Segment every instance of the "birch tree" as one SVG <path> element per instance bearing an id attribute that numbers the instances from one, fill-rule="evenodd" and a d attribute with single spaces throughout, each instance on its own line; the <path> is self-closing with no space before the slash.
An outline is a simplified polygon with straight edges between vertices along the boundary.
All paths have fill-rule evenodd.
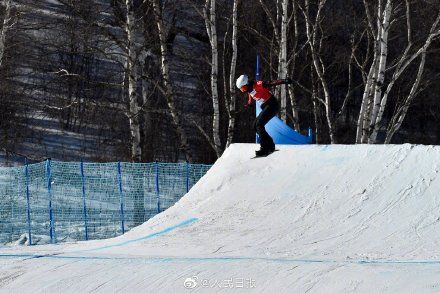
<path id="1" fill-rule="evenodd" d="M 382 20 L 380 27 L 378 27 L 379 42 L 378 44 L 379 50 L 378 54 L 377 71 L 375 75 L 375 84 L 372 96 L 373 100 L 371 114 L 371 118 L 363 121 L 367 122 L 369 119 L 369 128 L 374 127 L 378 113 L 380 105 L 380 101 L 382 93 L 382 87 L 384 82 L 385 76 L 385 71 L 387 62 L 388 50 L 388 40 L 389 32 L 391 24 L 390 22 L 392 11 L 392 0 L 387 0 L 383 13 Z"/>
<path id="2" fill-rule="evenodd" d="M 287 27 L 289 23 L 288 14 L 288 6 L 289 0 L 282 0 L 281 3 L 282 8 L 281 11 L 280 46 L 278 62 L 278 79 L 285 79 L 287 76 L 288 67 L 287 60 Z M 280 117 L 285 123 L 287 120 L 287 110 L 286 108 L 287 104 L 287 100 L 286 85 L 280 85 Z"/>
<path id="3" fill-rule="evenodd" d="M 391 0 L 387 0 L 385 8 L 383 10 L 382 0 L 378 0 L 376 19 L 377 25 L 375 30 L 373 23 L 373 17 L 370 15 L 369 4 L 364 0 L 365 11 L 370 31 L 374 38 L 373 49 L 374 47 L 374 54 L 372 63 L 367 78 L 362 100 L 361 108 L 358 121 L 356 140 L 356 143 L 367 142 L 370 124 L 372 120 L 372 115 L 377 115 L 376 106 L 378 97 L 380 94 L 384 77 L 384 72 L 387 58 L 388 38 L 388 33 L 390 28 L 390 24 L 392 8 L 392 4 Z"/>
<path id="4" fill-rule="evenodd" d="M 402 104 L 398 106 L 397 110 L 394 114 L 388 127 L 385 142 L 386 144 L 390 143 L 394 135 L 400 128 L 407 114 L 408 110 L 418 93 L 425 67 L 427 52 L 428 49 L 434 40 L 439 38 L 440 34 L 440 11 L 439 11 L 436 19 L 432 25 L 428 36 L 423 46 L 405 62 L 410 63 L 416 58 L 420 57 L 420 61 L 415 79 L 412 85 L 410 92 L 404 100 Z M 410 21 L 408 21 L 408 32 L 409 44 L 411 37 Z M 379 109 L 380 117 L 377 123 L 379 123 L 382 118 L 384 109 Z M 379 127 L 376 123 L 373 135 L 376 135 Z M 390 91 L 388 88 L 384 95 L 383 99 L 387 97 Z M 408 65 L 403 64 L 400 70 L 404 70 Z M 409 9 L 406 13 L 409 14 Z M 384 107 L 385 107 L 386 102 L 385 100 Z"/>
<path id="5" fill-rule="evenodd" d="M 405 0 L 405 12 L 407 43 L 406 47 L 391 67 L 387 65 L 389 38 L 389 32 L 392 23 L 399 17 L 393 9 L 392 0 L 387 0 L 383 7 L 381 0 L 379 0 L 377 6 L 377 12 L 375 16 L 377 25 L 375 30 L 373 26 L 373 16 L 370 15 L 369 4 L 364 0 L 364 5 L 370 31 L 374 37 L 374 55 L 368 72 L 365 84 L 361 107 L 358 119 L 356 141 L 358 143 L 377 143 L 377 136 L 382 124 L 383 115 L 389 99 L 390 94 L 398 81 L 407 70 L 409 66 L 417 60 L 420 60 L 417 73 L 412 87 L 405 101 L 393 117 L 389 125 L 385 142 L 389 142 L 394 134 L 400 127 L 410 104 L 414 99 L 418 91 L 420 80 L 423 75 L 427 51 L 431 45 L 438 37 L 440 33 L 440 10 L 431 26 L 430 30 L 425 39 L 419 47 L 415 47 L 413 40 L 411 14 L 411 4 L 410 0 Z M 392 73 L 384 92 L 383 90 L 385 78 L 387 73 Z"/>
<path id="6" fill-rule="evenodd" d="M 293 76 L 295 70 L 296 60 L 298 53 L 297 49 L 299 33 L 297 11 L 297 0 L 290 1 L 288 0 L 277 0 L 272 2 L 276 8 L 276 15 L 273 15 L 269 6 L 264 0 L 259 0 L 260 5 L 267 16 L 273 32 L 273 41 L 270 48 L 277 54 L 277 69 L 276 73 L 278 79 L 286 79 L 289 75 Z M 286 123 L 289 116 L 293 122 L 295 130 L 299 131 L 300 129 L 298 112 L 294 86 L 281 85 L 275 88 L 275 96 L 279 97 L 280 101 L 280 118 Z M 287 105 L 289 99 L 291 112 L 287 112 Z M 292 27 L 293 20 L 293 32 L 288 29 Z M 294 43 L 290 47 L 289 43 Z"/>
<path id="7" fill-rule="evenodd" d="M 274 40 L 274 48 L 272 48 L 277 54 L 277 79 L 284 79 L 287 77 L 289 64 L 288 59 L 288 28 L 292 20 L 292 16 L 289 16 L 289 3 L 292 1 L 286 0 L 276 0 L 274 4 L 276 8 L 276 13 L 274 16 L 265 0 L 258 0 L 269 21 L 273 32 Z M 275 96 L 280 97 L 280 117 L 285 123 L 287 120 L 287 89 L 286 85 L 281 85 L 275 89 Z M 295 112 L 297 109 L 293 109 L 293 116 L 297 116 Z M 296 38 L 297 35 L 293 36 Z"/>
<path id="8" fill-rule="evenodd" d="M 139 77 L 137 70 L 137 58 L 135 37 L 135 21 L 133 0 L 125 0 L 126 10 L 126 21 L 125 30 L 127 37 L 127 45 L 126 49 L 127 51 L 126 70 L 128 77 L 128 88 L 129 110 L 129 120 L 131 139 L 131 156 L 133 161 L 138 162 L 142 161 L 141 136 L 141 130 L 139 118 L 141 108 L 139 104 L 137 90 L 137 85 Z"/>
<path id="9" fill-rule="evenodd" d="M 2 23 L 2 27 L 0 31 L 0 67 L 1 67 L 3 63 L 3 59 L 5 51 L 6 45 L 6 37 L 8 30 L 12 24 L 11 23 L 11 0 L 2 0 L 2 6 L 4 6 L 4 14 Z"/>
<path id="10" fill-rule="evenodd" d="M 334 131 L 334 124 L 332 111 L 331 106 L 331 100 L 330 93 L 327 80 L 325 76 L 325 66 L 322 60 L 319 55 L 318 51 L 318 47 L 321 43 L 317 42 L 318 32 L 318 25 L 321 20 L 323 6 L 326 4 L 326 0 L 319 0 L 316 14 L 313 21 L 310 14 L 310 5 L 309 0 L 304 0 L 304 6 L 300 6 L 301 11 L 304 16 L 306 29 L 307 40 L 309 47 L 311 55 L 312 61 L 313 66 L 316 73 L 324 94 L 324 99 L 317 97 L 317 100 L 322 103 L 325 109 L 326 117 L 327 124 L 331 143 L 336 143 L 336 139 Z"/>
<path id="11" fill-rule="evenodd" d="M 126 144 L 131 162 L 139 162 L 143 160 L 142 145 L 142 134 L 143 122 L 141 118 L 143 109 L 141 98 L 138 91 L 140 80 L 139 60 L 144 48 L 144 42 L 142 41 L 141 28 L 142 23 L 136 18 L 136 13 L 139 6 L 134 4 L 134 0 L 122 0 L 106 2 L 58 0 L 65 6 L 64 10 L 69 12 L 69 16 L 72 20 L 72 35 L 78 34 L 79 43 L 87 40 L 87 53 L 79 52 L 86 55 L 92 52 L 101 60 L 112 61 L 114 68 L 120 69 L 117 74 L 107 79 L 115 82 L 99 82 L 95 84 L 101 87 L 116 89 L 120 98 L 120 103 L 100 102 L 100 107 L 107 107 L 122 113 L 128 124 L 128 137 Z M 83 72 L 75 73 L 61 67 L 55 74 L 62 78 L 82 80 L 88 80 L 87 74 Z M 88 28 L 85 36 L 75 31 L 76 26 Z M 75 52 L 72 56 L 72 64 L 76 64 Z M 76 41 L 72 39 L 72 45 Z"/>
<path id="12" fill-rule="evenodd" d="M 142 162 L 141 128 L 142 128 L 140 117 L 142 109 L 139 95 L 137 89 L 140 75 L 138 66 L 140 53 L 142 51 L 143 45 L 139 38 L 139 28 L 140 22 L 136 20 L 134 0 L 123 0 L 111 2 L 110 6 L 100 7 L 100 5 L 93 6 L 97 9 L 102 9 L 101 14 L 109 15 L 111 17 L 100 19 L 89 19 L 89 16 L 79 7 L 81 3 L 77 3 L 70 1 L 60 0 L 61 3 L 75 13 L 75 17 L 80 17 L 85 22 L 89 23 L 99 32 L 102 43 L 95 48 L 99 53 L 116 62 L 123 68 L 123 81 L 119 86 L 125 90 L 122 95 L 124 106 L 122 111 L 128 120 L 130 136 L 129 148 L 130 150 L 130 157 L 133 162 Z M 109 10 L 114 14 L 107 14 Z M 66 71 L 66 75 L 72 75 Z"/>
<path id="13" fill-rule="evenodd" d="M 313 115 L 315 127 L 315 131 L 314 136 L 316 144 L 320 144 L 320 122 L 319 107 L 318 102 L 317 93 L 314 70 L 313 65 L 311 65 L 310 76 L 312 90 L 311 93 L 311 98 L 313 105 Z"/>
<path id="14" fill-rule="evenodd" d="M 220 111 L 219 104 L 218 81 L 219 62 L 218 61 L 218 42 L 217 35 L 216 12 L 216 0 L 205 0 L 204 15 L 205 24 L 207 33 L 210 41 L 211 51 L 211 92 L 213 107 L 212 130 L 214 146 L 217 157 L 221 157 L 222 150 L 220 136 Z"/>
<path id="15" fill-rule="evenodd" d="M 228 134 L 226 146 L 227 147 L 232 143 L 234 136 L 235 125 L 236 113 L 236 90 L 235 81 L 236 67 L 238 51 L 237 45 L 238 25 L 238 8 L 239 0 L 234 0 L 233 4 L 232 13 L 232 37 L 231 41 L 232 49 L 232 54 L 230 66 L 229 83 L 230 103 L 225 106 L 227 106 L 229 119 L 228 126 Z"/>
<path id="16" fill-rule="evenodd" d="M 425 65 L 426 59 L 426 51 L 421 54 L 421 60 L 419 65 L 418 72 L 416 78 L 408 95 L 404 100 L 402 104 L 398 108 L 394 114 L 389 125 L 386 136 L 385 140 L 385 144 L 389 144 L 395 133 L 399 130 L 408 111 L 409 107 L 416 96 L 422 77 Z"/>
<path id="17" fill-rule="evenodd" d="M 126 72 L 128 76 L 128 88 L 129 110 L 129 121 L 131 137 L 131 152 L 132 160 L 136 162 L 142 162 L 141 134 L 140 115 L 141 108 L 139 102 L 139 97 L 137 91 L 137 86 L 139 78 L 138 67 L 138 56 L 136 42 L 136 24 L 133 0 L 125 0 L 126 10 L 126 22 L 125 29 L 127 37 L 127 49 Z M 134 224 L 138 225 L 144 222 L 145 215 L 144 202 L 144 196 L 143 179 L 134 178 L 136 184 L 140 186 L 139 192 L 136 192 L 134 198 Z"/>
<path id="18" fill-rule="evenodd" d="M 294 77 L 294 72 L 296 68 L 296 62 L 298 53 L 297 51 L 299 32 L 298 18 L 297 11 L 297 7 L 296 0 L 292 1 L 292 14 L 294 33 L 293 40 L 292 53 L 287 63 L 288 68 L 288 72 L 290 72 L 290 77 Z M 299 115 L 297 105 L 296 97 L 293 85 L 289 85 L 288 88 L 290 105 L 291 107 L 291 111 L 294 129 L 299 132 L 300 130 Z M 287 46 L 287 41 L 285 45 Z M 286 49 L 287 52 L 287 47 Z"/>
<path id="19" fill-rule="evenodd" d="M 165 93 L 165 97 L 178 135 L 179 135 L 181 146 L 183 148 L 186 158 L 188 162 L 192 162 L 192 156 L 190 147 L 188 142 L 187 135 L 184 129 L 181 121 L 180 112 L 177 108 L 174 101 L 175 97 L 174 89 L 171 80 L 170 76 L 169 61 L 169 55 L 166 40 L 167 39 L 165 26 L 163 17 L 163 13 L 161 5 L 159 0 L 150 0 L 153 6 L 159 37 L 161 52 L 161 68 L 162 74 Z"/>

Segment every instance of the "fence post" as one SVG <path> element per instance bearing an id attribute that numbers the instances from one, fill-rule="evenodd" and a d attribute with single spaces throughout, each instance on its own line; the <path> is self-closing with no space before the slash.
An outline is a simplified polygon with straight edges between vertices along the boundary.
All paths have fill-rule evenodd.
<path id="1" fill-rule="evenodd" d="M 82 182 L 82 187 L 83 205 L 84 224 L 85 230 L 85 240 L 88 240 L 88 236 L 87 219 L 86 198 L 85 176 L 84 171 L 84 164 L 82 160 L 81 159 L 80 167 Z"/>
<path id="2" fill-rule="evenodd" d="M 121 164 L 122 163 L 118 162 L 118 168 L 117 166 L 118 172 L 118 181 L 120 197 L 120 211 L 121 227 L 123 235 L 125 233 L 124 222 L 124 205 L 123 196 L 122 181 L 122 177 Z"/>
<path id="3" fill-rule="evenodd" d="M 189 174 L 189 163 L 190 162 L 186 161 L 186 191 L 188 194 L 189 190 L 190 181 Z"/>
<path id="4" fill-rule="evenodd" d="M 51 159 L 47 159 L 46 164 L 46 165 L 47 187 L 49 200 L 49 210 L 50 230 L 50 234 L 51 244 L 55 243 L 55 233 L 53 216 L 52 199 L 52 186 L 51 163 Z"/>
<path id="5" fill-rule="evenodd" d="M 30 211 L 30 199 L 29 182 L 29 178 L 28 161 L 26 157 L 25 159 L 25 174 L 26 192 L 27 210 L 27 217 L 28 229 L 28 233 L 29 245 L 32 245 L 31 226 Z"/>
<path id="6" fill-rule="evenodd" d="M 159 166 L 157 160 L 155 163 L 155 177 L 156 185 L 157 203 L 157 212 L 160 213 L 160 197 L 159 180 Z"/>

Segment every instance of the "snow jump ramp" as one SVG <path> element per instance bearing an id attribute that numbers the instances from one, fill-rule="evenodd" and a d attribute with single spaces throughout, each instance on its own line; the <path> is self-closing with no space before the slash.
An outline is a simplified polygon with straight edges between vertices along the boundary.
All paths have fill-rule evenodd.
<path id="1" fill-rule="evenodd" d="M 276 146 L 281 150 L 265 158 L 250 160 L 257 146 L 249 144 L 236 144 L 231 146 L 202 179 L 174 206 L 120 237 L 106 240 L 28 247 L 0 246 L 0 291 L 23 291 L 82 292 L 87 291 L 197 292 L 253 290 L 261 292 L 439 292 L 440 286 L 440 147 L 411 145 L 314 145 Z"/>

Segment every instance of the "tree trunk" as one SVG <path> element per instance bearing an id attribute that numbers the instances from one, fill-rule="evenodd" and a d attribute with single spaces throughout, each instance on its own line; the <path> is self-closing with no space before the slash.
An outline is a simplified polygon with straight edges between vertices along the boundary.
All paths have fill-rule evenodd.
<path id="1" fill-rule="evenodd" d="M 314 24 L 312 22 L 309 17 L 309 1 L 307 0 L 305 2 L 305 11 L 303 8 L 302 10 L 305 17 L 306 32 L 311 55 L 315 71 L 323 89 L 325 101 L 323 103 L 325 107 L 327 124 L 328 125 L 330 140 L 332 144 L 336 143 L 336 138 L 334 134 L 334 128 L 331 107 L 330 93 L 328 87 L 328 85 L 323 72 L 324 64 L 322 64 L 317 52 L 316 51 L 316 27 L 320 19 L 320 14 L 322 9 L 326 2 L 326 0 L 320 0 L 316 17 Z"/>
<path id="2" fill-rule="evenodd" d="M 205 7 L 205 20 L 206 28 L 209 38 L 211 46 L 211 91 L 213 106 L 213 121 L 212 127 L 213 139 L 216 153 L 217 157 L 220 157 L 222 152 L 221 148 L 220 131 L 220 112 L 219 105 L 218 82 L 218 42 L 217 38 L 216 15 L 216 0 L 206 0 Z"/>
<path id="3" fill-rule="evenodd" d="M 6 43 L 5 45 L 7 32 L 9 28 L 9 27 L 11 7 L 11 0 L 5 0 L 3 1 L 4 3 L 5 9 L 3 21 L 2 28 L 0 32 L 0 67 L 1 67 L 3 63 L 3 59 L 5 51 Z"/>
<path id="4" fill-rule="evenodd" d="M 374 38 L 374 42 L 373 46 L 374 50 L 373 59 L 365 82 L 365 86 L 363 94 L 361 107 L 358 120 L 357 126 L 356 143 L 362 143 L 366 142 L 372 103 L 372 95 L 376 84 L 375 82 L 377 75 L 377 70 L 379 54 L 380 31 L 381 0 L 379 0 L 377 14 L 377 32 L 375 31 L 369 11 L 367 2 L 364 0 L 364 5 L 368 20 L 369 27 Z"/>
<path id="5" fill-rule="evenodd" d="M 314 77 L 313 71 L 313 66 L 310 67 L 312 67 L 310 73 L 311 80 L 312 86 L 312 95 L 311 97 L 313 105 L 313 109 L 315 128 L 315 143 L 318 144 L 320 143 L 320 134 L 319 115 L 319 105 L 317 99 L 317 92 Z"/>
<path id="6" fill-rule="evenodd" d="M 147 111 L 143 112 L 143 157 L 145 161 L 150 161 L 154 160 L 153 151 L 153 145 L 152 141 L 149 137 L 154 131 L 152 125 L 152 121 L 151 114 L 148 110 L 151 106 L 149 99 L 151 94 L 151 85 L 149 81 L 145 78 L 142 78 L 142 100 L 143 106 Z M 148 53 L 143 55 L 142 70 L 142 74 L 144 77 L 148 75 L 148 73 L 150 70 L 150 57 Z"/>
<path id="7" fill-rule="evenodd" d="M 229 83 L 230 96 L 229 111 L 228 136 L 226 146 L 227 148 L 232 143 L 234 136 L 235 129 L 236 109 L 236 91 L 235 80 L 237 57 L 238 50 L 237 45 L 238 17 L 237 13 L 238 9 L 238 4 L 239 0 L 234 0 L 233 6 L 232 27 L 232 55 L 230 68 Z"/>
<path id="8" fill-rule="evenodd" d="M 372 79 L 367 83 L 369 86 L 367 90 L 368 93 L 364 115 L 362 123 L 362 132 L 361 143 L 367 143 L 370 133 L 370 129 L 371 115 L 373 110 L 374 98 L 374 94 L 378 85 L 377 81 L 379 76 L 379 67 L 381 56 L 381 50 L 382 26 L 383 15 L 382 4 L 382 0 L 379 0 L 377 10 L 377 31 L 375 36 L 374 49 L 374 56 L 372 64 L 372 69 L 373 71 L 371 77 Z"/>
<path id="9" fill-rule="evenodd" d="M 380 106 L 381 102 L 382 94 L 382 87 L 384 82 L 385 76 L 386 64 L 388 52 L 388 37 L 390 26 L 390 21 L 392 10 L 392 5 L 391 0 L 388 0 L 385 7 L 383 14 L 382 24 L 379 31 L 379 58 L 377 70 L 377 78 L 375 82 L 374 102 L 373 102 L 371 115 L 369 127 L 369 132 L 374 129 Z M 374 143 L 376 139 L 376 134 L 373 134 L 373 140 L 371 136 L 368 139 L 368 143 Z"/>
<path id="10" fill-rule="evenodd" d="M 408 53 L 412 47 L 411 28 L 411 24 L 409 14 L 409 3 L 407 0 L 407 19 L 408 41 L 408 45 L 398 63 L 396 69 L 390 82 L 382 98 L 377 118 L 375 123 L 374 128 L 371 139 L 373 143 L 377 141 L 377 135 L 382 119 L 388 99 L 389 94 L 393 88 L 396 81 L 403 73 L 410 64 L 418 57 L 422 54 L 425 54 L 428 49 L 436 36 L 440 35 L 440 30 L 439 26 L 440 20 L 440 13 L 438 13 L 437 17 L 433 24 L 432 24 L 430 32 L 424 44 L 421 48 L 408 58 Z"/>
<path id="11" fill-rule="evenodd" d="M 387 135 L 385 140 L 385 144 L 390 144 L 391 140 L 394 135 L 400 128 L 406 115 L 410 105 L 416 96 L 424 70 L 426 59 L 426 50 L 421 55 L 421 60 L 419 66 L 417 75 L 409 94 L 402 105 L 400 106 L 398 111 L 393 117 L 388 129 Z"/>
<path id="12" fill-rule="evenodd" d="M 136 62 L 137 57 L 135 47 L 135 29 L 134 8 L 132 0 L 126 0 L 126 5 L 127 13 L 126 18 L 127 50 L 128 50 L 126 66 L 126 70 L 128 77 L 128 86 L 129 108 L 129 119 L 131 138 L 131 157 L 133 161 L 138 162 L 142 160 L 139 114 L 140 108 L 136 89 L 137 87 L 138 76 Z"/>
<path id="13" fill-rule="evenodd" d="M 294 42 L 292 50 L 292 54 L 288 62 L 288 66 L 291 78 L 293 78 L 296 65 L 296 53 L 298 42 L 299 31 L 298 26 L 298 21 L 297 12 L 296 1 L 292 1 L 292 12 L 294 32 Z M 291 108 L 291 113 L 293 120 L 294 129 L 298 132 L 300 131 L 299 114 L 294 87 L 292 85 L 288 86 L 290 104 Z"/>
<path id="14" fill-rule="evenodd" d="M 129 120 L 131 137 L 131 153 L 132 161 L 137 162 L 142 162 L 141 136 L 140 114 L 141 108 L 139 105 L 137 90 L 137 85 L 139 77 L 137 70 L 137 58 L 135 40 L 135 21 L 133 0 L 126 0 L 126 22 L 127 48 L 128 52 L 127 57 L 126 69 L 128 77 L 129 116 Z M 133 220 L 135 226 L 142 224 L 145 220 L 144 199 L 143 178 L 133 176 L 133 182 L 137 187 L 134 194 Z"/>
<path id="15" fill-rule="evenodd" d="M 166 38 L 166 34 L 163 19 L 162 12 L 159 0 L 151 0 L 153 5 L 154 11 L 155 16 L 158 29 L 161 52 L 161 68 L 165 90 L 166 91 L 165 96 L 169 108 L 178 134 L 180 138 L 180 141 L 188 162 L 192 162 L 192 156 L 187 137 L 186 133 L 183 127 L 181 122 L 180 113 L 177 109 L 175 105 L 174 96 L 174 90 L 171 81 L 169 71 L 168 51 L 167 47 Z"/>
<path id="16" fill-rule="evenodd" d="M 300 131 L 300 127 L 299 118 L 298 108 L 296 100 L 295 92 L 294 91 L 293 86 L 289 85 L 291 86 L 288 86 L 288 90 L 290 99 L 292 117 L 293 121 L 294 129 L 298 132 Z"/>
<path id="17" fill-rule="evenodd" d="M 365 85 L 361 106 L 360 110 L 357 124 L 356 141 L 358 144 L 362 143 L 362 138 L 364 127 L 363 127 L 367 109 L 368 97 L 369 99 L 372 83 L 372 77 L 374 73 L 374 66 L 372 65 L 369 71 Z"/>
<path id="18" fill-rule="evenodd" d="M 285 79 L 287 76 L 288 65 L 287 64 L 287 37 L 288 15 L 288 0 L 282 0 L 281 19 L 281 36 L 280 43 L 279 62 L 279 66 L 278 79 Z M 287 117 L 286 108 L 287 105 L 286 86 L 281 84 L 280 89 L 280 113 L 281 119 L 285 122 L 287 121 Z"/>

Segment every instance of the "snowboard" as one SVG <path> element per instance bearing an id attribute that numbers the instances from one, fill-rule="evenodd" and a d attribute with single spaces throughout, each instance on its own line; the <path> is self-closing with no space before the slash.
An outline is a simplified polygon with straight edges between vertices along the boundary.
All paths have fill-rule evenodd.
<path id="1" fill-rule="evenodd" d="M 250 159 L 264 158 L 274 153 L 275 152 L 280 151 L 277 149 L 276 148 L 273 152 L 268 154 L 269 155 L 261 156 L 255 156 Z"/>

